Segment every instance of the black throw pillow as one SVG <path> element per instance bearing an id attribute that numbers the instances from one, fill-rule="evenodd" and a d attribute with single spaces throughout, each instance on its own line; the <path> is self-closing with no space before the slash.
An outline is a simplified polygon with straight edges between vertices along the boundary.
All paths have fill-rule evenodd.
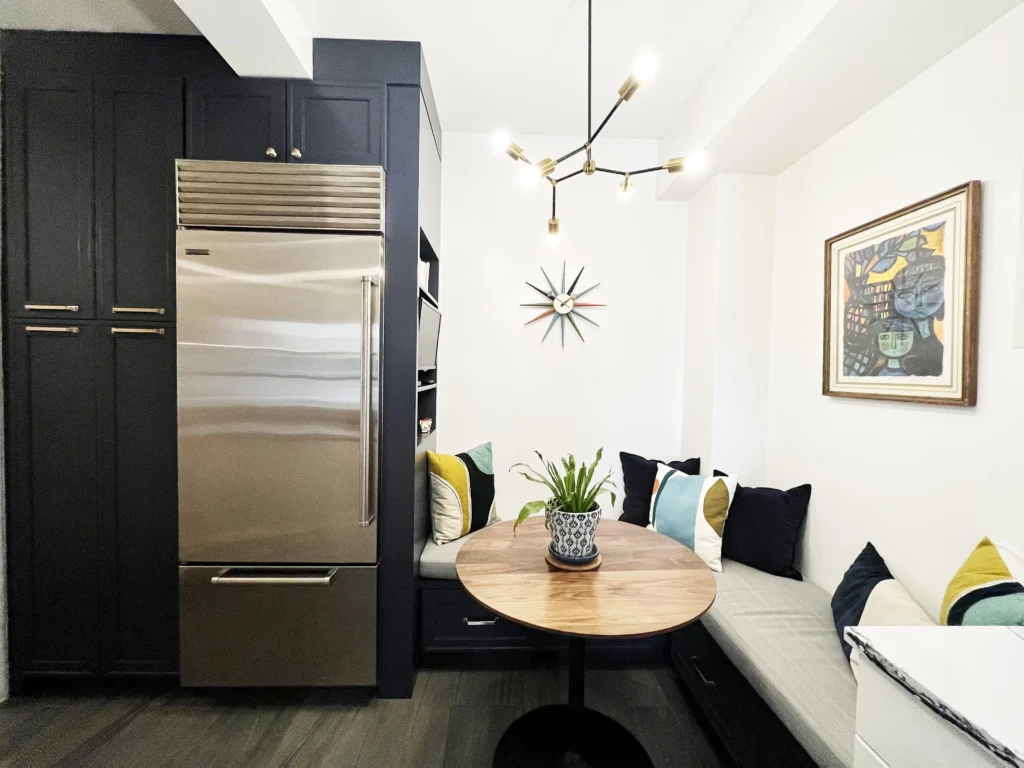
<path id="1" fill-rule="evenodd" d="M 848 660 L 853 649 L 844 638 L 844 629 L 848 626 L 858 626 L 865 606 L 872 591 L 879 582 L 893 578 L 883 559 L 869 541 L 848 569 L 832 598 L 831 604 L 835 625 L 845 654 Z"/>
<path id="2" fill-rule="evenodd" d="M 744 487 L 737 485 L 724 530 L 722 553 L 723 557 L 758 569 L 767 573 L 802 581 L 802 576 L 794 565 L 800 530 L 807 513 L 812 487 L 806 484 L 785 491 L 771 488 Z"/>
<path id="3" fill-rule="evenodd" d="M 657 475 L 657 465 L 666 463 L 655 460 L 650 460 L 630 453 L 620 452 L 620 459 L 622 467 L 624 488 L 623 511 L 619 520 L 644 527 L 650 524 L 649 514 L 654 483 Z M 689 475 L 700 475 L 700 458 L 692 458 L 685 461 L 668 462 L 668 466 Z"/>

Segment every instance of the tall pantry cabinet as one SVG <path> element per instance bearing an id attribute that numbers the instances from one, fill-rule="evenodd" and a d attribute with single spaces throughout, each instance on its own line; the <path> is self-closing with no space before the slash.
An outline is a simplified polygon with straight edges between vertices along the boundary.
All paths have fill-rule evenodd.
<path id="1" fill-rule="evenodd" d="M 5 284 L 7 387 L 8 519 L 12 668 L 16 686 L 23 675 L 173 674 L 177 667 L 175 386 L 173 160 L 183 154 L 182 78 L 125 73 L 112 75 L 70 70 L 6 72 L 4 77 L 6 201 Z"/>

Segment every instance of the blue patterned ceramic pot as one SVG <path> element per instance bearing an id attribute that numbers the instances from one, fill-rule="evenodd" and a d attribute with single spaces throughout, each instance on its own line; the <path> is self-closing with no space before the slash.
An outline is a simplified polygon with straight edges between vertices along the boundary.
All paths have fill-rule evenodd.
<path id="1" fill-rule="evenodd" d="M 593 551 L 596 529 L 601 517 L 601 509 L 598 507 L 591 511 L 584 513 L 572 513 L 559 510 L 547 510 L 547 522 L 551 535 L 551 549 L 555 555 L 563 558 L 579 560 L 590 556 Z"/>

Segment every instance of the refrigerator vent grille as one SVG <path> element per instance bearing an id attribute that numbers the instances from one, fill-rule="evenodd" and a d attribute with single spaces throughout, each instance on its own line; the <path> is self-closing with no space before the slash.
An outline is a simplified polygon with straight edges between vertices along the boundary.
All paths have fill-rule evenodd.
<path id="1" fill-rule="evenodd" d="M 384 232 L 384 170 L 377 166 L 359 166 L 261 163 L 191 160 L 176 160 L 177 223 L 180 227 Z"/>

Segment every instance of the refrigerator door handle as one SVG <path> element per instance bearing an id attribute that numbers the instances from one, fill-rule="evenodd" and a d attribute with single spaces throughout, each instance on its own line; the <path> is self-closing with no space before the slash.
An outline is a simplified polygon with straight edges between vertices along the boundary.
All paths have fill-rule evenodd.
<path id="1" fill-rule="evenodd" d="M 337 567 L 311 570 L 307 569 L 291 573 L 287 570 L 269 571 L 265 573 L 256 573 L 251 569 L 243 569 L 227 568 L 211 578 L 211 584 L 215 586 L 232 585 L 281 585 L 304 586 L 329 586 L 338 569 Z"/>
<path id="2" fill-rule="evenodd" d="M 364 275 L 361 280 L 361 348 L 360 397 L 360 459 L 361 481 L 361 515 L 359 523 L 360 527 L 369 527 L 374 523 L 377 513 L 370 511 L 371 487 L 371 449 L 370 423 L 372 416 L 372 360 L 373 350 L 372 327 L 373 323 L 372 308 L 372 291 L 376 284 L 372 277 Z"/>

